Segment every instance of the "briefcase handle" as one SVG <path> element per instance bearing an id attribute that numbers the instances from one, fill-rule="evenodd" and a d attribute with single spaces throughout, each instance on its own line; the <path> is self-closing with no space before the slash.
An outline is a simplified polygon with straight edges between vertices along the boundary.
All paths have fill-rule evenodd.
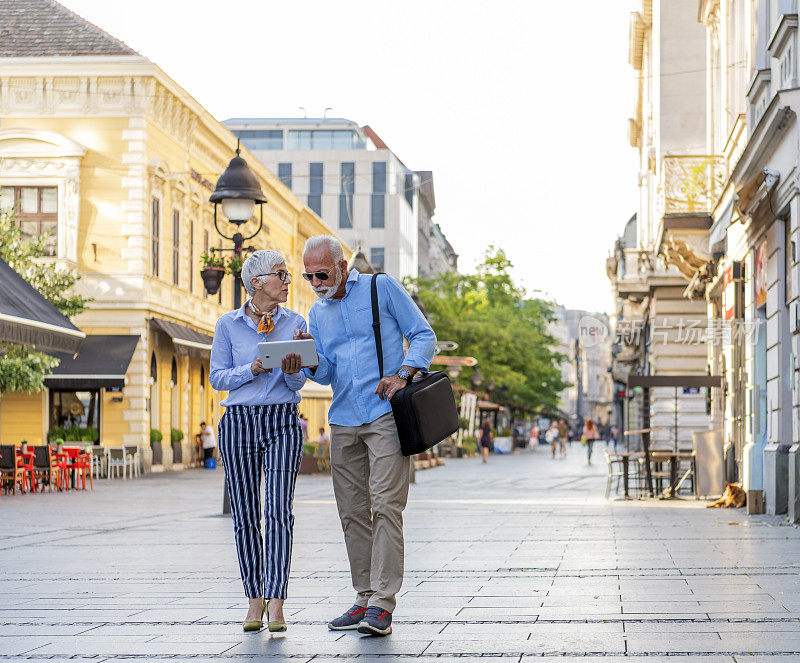
<path id="1" fill-rule="evenodd" d="M 377 277 L 381 274 L 373 274 L 371 280 L 371 300 L 372 316 L 373 320 L 372 325 L 375 341 L 379 370 L 379 379 L 383 378 L 384 368 L 381 335 L 381 326 L 379 312 L 377 285 Z M 406 381 L 406 388 L 412 384 L 414 377 L 427 375 L 429 370 L 418 370 L 414 376 L 410 376 Z"/>

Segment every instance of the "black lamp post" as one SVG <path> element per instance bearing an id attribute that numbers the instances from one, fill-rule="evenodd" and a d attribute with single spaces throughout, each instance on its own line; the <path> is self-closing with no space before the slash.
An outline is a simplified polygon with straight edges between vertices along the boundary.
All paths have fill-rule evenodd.
<path id="1" fill-rule="evenodd" d="M 221 251 L 232 251 L 239 265 L 244 251 L 253 251 L 253 247 L 244 247 L 244 243 L 257 235 L 263 227 L 263 205 L 267 202 L 262 192 L 256 176 L 240 155 L 240 146 L 237 140 L 236 155 L 219 178 L 214 191 L 209 199 L 214 208 L 214 225 L 219 235 L 234 242 L 231 249 L 210 248 L 210 252 Z M 254 208 L 257 203 L 260 209 L 259 225 L 255 232 L 245 238 L 238 228 L 254 217 Z M 221 231 L 218 222 L 218 208 L 221 204 L 222 214 L 228 221 L 236 226 L 237 230 L 230 237 Z M 239 275 L 236 273 L 233 288 L 233 303 L 235 309 L 241 306 L 241 291 Z M 215 294 L 219 286 L 219 280 L 216 284 L 216 288 L 209 284 L 204 277 L 208 294 Z"/>
<path id="2" fill-rule="evenodd" d="M 257 235 L 263 227 L 263 205 L 267 202 L 261 190 L 257 177 L 240 155 L 239 141 L 237 141 L 236 155 L 218 180 L 214 191 L 208 200 L 214 205 L 214 226 L 219 235 L 232 241 L 234 245 L 232 249 L 221 249 L 211 248 L 210 251 L 232 251 L 240 266 L 243 251 L 253 251 L 253 247 L 244 248 L 244 243 Z M 259 225 L 255 232 L 246 237 L 238 229 L 253 218 L 256 203 L 260 209 Z M 222 206 L 222 213 L 237 229 L 230 237 L 221 231 L 218 222 L 218 205 Z M 240 273 L 234 275 L 233 292 L 233 306 L 238 309 L 241 305 L 241 296 Z M 229 494 L 225 483 L 223 499 L 223 515 L 231 512 Z M 215 294 L 219 287 L 221 274 L 210 289 L 204 274 L 204 283 L 209 294 Z"/>

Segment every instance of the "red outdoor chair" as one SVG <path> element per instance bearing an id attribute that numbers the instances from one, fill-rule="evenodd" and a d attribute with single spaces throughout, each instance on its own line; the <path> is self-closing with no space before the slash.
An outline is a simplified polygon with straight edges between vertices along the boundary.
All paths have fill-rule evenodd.
<path id="1" fill-rule="evenodd" d="M 26 486 L 31 492 L 36 493 L 36 486 L 34 478 L 34 470 L 33 466 L 34 458 L 34 452 L 30 451 L 23 454 L 21 447 L 17 446 L 15 452 L 17 465 L 22 471 L 22 492 L 26 492 Z"/>
<path id="2" fill-rule="evenodd" d="M 74 457 L 70 457 L 70 460 L 67 464 L 67 471 L 76 471 L 75 487 L 79 490 L 78 481 L 80 479 L 80 489 L 86 490 L 86 479 L 88 475 L 90 487 L 93 491 L 92 466 L 91 455 L 83 452 L 78 452 Z"/>

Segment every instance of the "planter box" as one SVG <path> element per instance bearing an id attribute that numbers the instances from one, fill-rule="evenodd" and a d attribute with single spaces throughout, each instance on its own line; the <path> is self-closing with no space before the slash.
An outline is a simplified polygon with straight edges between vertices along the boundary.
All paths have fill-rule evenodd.
<path id="1" fill-rule="evenodd" d="M 301 461 L 299 472 L 301 474 L 310 474 L 318 472 L 318 466 L 317 459 L 313 457 L 304 456 Z"/>
<path id="2" fill-rule="evenodd" d="M 152 452 L 152 465 L 162 465 L 163 463 L 162 443 L 153 441 L 150 444 Z"/>

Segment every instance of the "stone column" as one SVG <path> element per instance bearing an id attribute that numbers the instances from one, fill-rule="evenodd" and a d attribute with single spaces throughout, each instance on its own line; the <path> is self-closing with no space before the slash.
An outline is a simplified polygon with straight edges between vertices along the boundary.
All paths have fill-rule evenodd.
<path id="1" fill-rule="evenodd" d="M 795 444 L 790 447 L 788 454 L 788 514 L 789 522 L 795 524 L 800 522 L 800 444 Z"/>

